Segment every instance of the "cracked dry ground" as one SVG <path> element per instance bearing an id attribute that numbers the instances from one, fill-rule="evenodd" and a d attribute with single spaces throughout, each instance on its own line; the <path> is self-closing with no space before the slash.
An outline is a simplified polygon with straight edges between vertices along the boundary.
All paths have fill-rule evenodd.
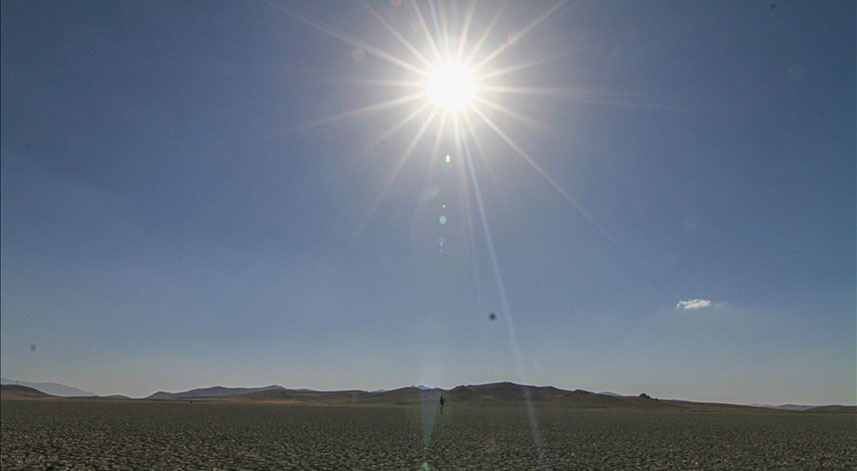
<path id="1" fill-rule="evenodd" d="M 857 414 L 756 413 L 752 414 L 538 410 L 535 415 L 539 433 L 534 434 L 529 415 L 524 409 L 460 408 L 447 406 L 443 416 L 419 408 L 311 407 L 281 405 L 67 400 L 47 401 L 5 400 L 0 409 L 1 469 L 275 469 L 362 470 L 541 469 L 857 469 Z"/>

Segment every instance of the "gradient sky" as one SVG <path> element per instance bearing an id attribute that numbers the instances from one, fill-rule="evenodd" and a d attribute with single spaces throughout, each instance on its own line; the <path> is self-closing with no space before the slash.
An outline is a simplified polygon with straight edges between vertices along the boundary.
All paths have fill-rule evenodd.
<path id="1" fill-rule="evenodd" d="M 855 219 L 855 17 L 854 1 L 570 2 L 532 29 L 526 28 L 556 2 L 481 2 L 474 10 L 467 51 L 497 16 L 478 57 L 507 44 L 488 69 L 524 67 L 493 79 L 517 93 L 484 92 L 483 97 L 525 119 L 483 105 L 483 112 L 563 190 L 565 196 L 472 112 L 473 133 L 468 142 L 502 285 L 497 281 L 470 171 L 448 123 L 439 135 L 436 119 L 416 142 L 428 111 L 378 140 L 422 104 L 421 100 L 342 117 L 342 113 L 399 98 L 412 91 L 388 84 L 413 74 L 376 54 L 378 49 L 417 66 L 415 55 L 371 13 L 375 11 L 419 52 L 431 56 L 426 34 L 408 1 L 338 2 L 123 1 L 41 2 L 6 0 L 2 4 L 2 330 L 2 376 L 22 380 L 59 382 L 101 394 L 145 395 L 212 385 L 376 389 L 423 383 L 438 386 L 504 381 L 695 400 L 752 403 L 856 403 Z M 454 45 L 468 5 L 439 2 L 435 11 Z M 418 5 L 431 26 L 431 4 Z M 384 192 L 398 161 L 405 162 Z"/>

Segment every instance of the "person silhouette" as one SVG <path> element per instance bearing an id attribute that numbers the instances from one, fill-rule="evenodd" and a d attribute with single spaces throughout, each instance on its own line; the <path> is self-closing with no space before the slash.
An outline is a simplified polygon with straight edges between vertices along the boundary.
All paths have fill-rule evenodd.
<path id="1" fill-rule="evenodd" d="M 444 397 L 441 394 L 439 402 L 440 406 L 440 413 L 442 416 L 445 401 Z"/>

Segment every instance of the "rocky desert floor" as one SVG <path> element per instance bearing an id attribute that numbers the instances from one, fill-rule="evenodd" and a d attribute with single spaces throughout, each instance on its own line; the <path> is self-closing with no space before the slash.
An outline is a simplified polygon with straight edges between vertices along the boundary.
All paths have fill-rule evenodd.
<path id="1" fill-rule="evenodd" d="M 676 469 L 795 469 L 857 469 L 857 414 L 641 412 L 620 411 L 538 410 L 531 414 L 524 408 L 458 408 L 449 403 L 442 416 L 432 407 L 314 407 L 265 404 L 74 400 L 4 400 L 0 406 L 0 429 L 2 433 L 1 470 L 44 469 L 207 469 L 363 470 L 568 469 Z"/>

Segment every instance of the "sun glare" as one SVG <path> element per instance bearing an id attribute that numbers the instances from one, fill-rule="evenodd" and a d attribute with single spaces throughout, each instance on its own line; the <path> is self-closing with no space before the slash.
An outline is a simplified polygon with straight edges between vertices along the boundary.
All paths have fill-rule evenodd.
<path id="1" fill-rule="evenodd" d="M 429 98 L 437 105 L 447 111 L 458 111 L 472 102 L 476 91 L 476 86 L 474 74 L 468 67 L 463 64 L 455 62 L 446 62 L 439 65 L 430 72 L 426 84 L 426 92 Z"/>

